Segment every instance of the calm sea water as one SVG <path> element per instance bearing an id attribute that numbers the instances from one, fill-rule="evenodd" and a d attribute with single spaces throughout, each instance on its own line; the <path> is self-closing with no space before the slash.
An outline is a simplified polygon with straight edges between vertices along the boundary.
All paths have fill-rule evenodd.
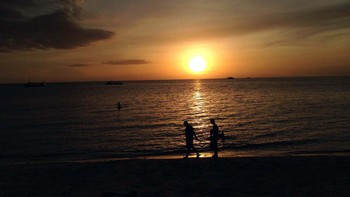
<path id="1" fill-rule="evenodd" d="M 118 86 L 107 86 L 102 83 L 49 83 L 45 87 L 27 88 L 22 85 L 0 85 L 0 159 L 5 162 L 22 161 L 100 159 L 154 155 L 182 154 L 184 150 L 184 132 L 183 121 L 188 120 L 194 127 L 200 140 L 194 143 L 203 152 L 209 152 L 208 134 L 210 129 L 209 118 L 215 118 L 220 130 L 230 137 L 221 146 L 221 151 L 225 154 L 232 156 L 253 154 L 257 155 L 267 153 L 275 155 L 324 154 L 350 153 L 350 77 L 335 77 L 331 78 L 297 78 L 194 80 L 127 82 Z M 117 102 L 121 102 L 122 110 L 117 110 Z"/>

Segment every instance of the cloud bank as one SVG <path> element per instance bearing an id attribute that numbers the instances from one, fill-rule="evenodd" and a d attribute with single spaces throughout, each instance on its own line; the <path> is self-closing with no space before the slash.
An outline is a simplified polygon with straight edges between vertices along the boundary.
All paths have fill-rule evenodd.
<path id="1" fill-rule="evenodd" d="M 117 65 L 128 65 L 143 64 L 147 64 L 151 63 L 151 62 L 141 59 L 132 59 L 128 60 L 120 60 L 114 61 L 104 62 L 104 64 Z"/>
<path id="2" fill-rule="evenodd" d="M 292 42 L 309 38 L 315 35 L 319 35 L 331 33 L 339 34 L 339 31 L 349 30 L 350 26 L 350 3 L 346 2 L 307 7 L 303 7 L 300 3 L 296 5 L 290 1 L 286 1 L 290 8 L 280 7 L 282 3 L 276 3 L 275 7 L 270 7 L 274 1 L 267 1 L 263 3 L 259 1 L 250 2 L 244 1 L 241 6 L 234 1 L 228 1 L 215 10 L 213 7 L 220 3 L 209 1 L 207 7 L 197 11 L 195 16 L 189 7 L 182 12 L 181 9 L 176 10 L 182 14 L 170 12 L 169 16 L 165 15 L 161 20 L 158 16 L 152 16 L 152 19 L 156 20 L 172 21 L 173 26 L 162 23 L 152 26 L 158 31 L 144 31 L 139 34 L 134 35 L 133 39 L 148 44 L 152 43 L 169 42 L 177 42 L 198 41 L 221 38 L 236 37 L 257 34 L 262 34 L 270 31 L 279 32 L 278 37 L 274 37 L 272 40 L 278 39 L 284 42 L 288 41 Z M 266 2 L 270 2 L 269 6 L 263 9 Z M 173 31 L 168 31 L 170 27 Z"/>
<path id="3" fill-rule="evenodd" d="M 51 1 L 19 0 L 15 1 L 5 0 L 0 0 L 0 52 L 9 52 L 21 50 L 46 49 L 70 49 L 87 45 L 95 41 L 107 39 L 113 36 L 115 34 L 108 30 L 84 28 L 78 22 L 78 18 L 80 11 L 80 6 L 81 1 L 73 0 L 55 0 Z"/>
<path id="4" fill-rule="evenodd" d="M 88 67 L 92 65 L 89 64 L 80 63 L 76 64 L 68 65 L 68 67 Z"/>

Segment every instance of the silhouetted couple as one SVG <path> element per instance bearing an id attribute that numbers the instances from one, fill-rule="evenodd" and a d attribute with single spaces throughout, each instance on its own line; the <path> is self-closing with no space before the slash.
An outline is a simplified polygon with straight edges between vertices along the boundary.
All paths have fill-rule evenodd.
<path id="1" fill-rule="evenodd" d="M 183 159 L 187 159 L 190 152 L 192 149 L 195 153 L 196 151 L 197 158 L 199 158 L 199 153 L 196 149 L 193 144 L 193 141 L 194 137 L 197 141 L 198 139 L 194 130 L 192 126 L 186 121 L 184 121 L 185 130 L 186 142 L 186 155 Z M 219 135 L 219 130 L 217 125 L 216 124 L 214 119 L 210 119 L 210 121 L 213 127 L 210 131 L 210 147 L 213 151 L 214 153 L 212 157 L 213 158 L 218 158 L 218 142 L 217 142 L 220 136 Z M 222 132 L 222 136 L 223 138 L 223 134 Z"/>

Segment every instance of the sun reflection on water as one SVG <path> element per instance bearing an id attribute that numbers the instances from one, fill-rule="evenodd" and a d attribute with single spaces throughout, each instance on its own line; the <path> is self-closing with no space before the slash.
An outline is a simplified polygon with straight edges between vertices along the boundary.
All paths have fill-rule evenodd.
<path id="1" fill-rule="evenodd" d="M 205 96 L 202 91 L 201 86 L 201 82 L 199 81 L 198 80 L 195 84 L 194 90 L 191 102 L 192 106 L 191 105 L 192 113 L 196 119 L 198 118 L 202 119 L 202 117 L 206 115 L 206 101 Z M 198 119 L 197 121 L 199 121 Z"/>
<path id="2" fill-rule="evenodd" d="M 191 115 L 192 123 L 194 127 L 198 137 L 201 141 L 199 143 L 201 147 L 206 145 L 207 143 L 205 139 L 209 136 L 208 128 L 209 124 L 208 109 L 208 103 L 205 92 L 202 89 L 202 84 L 200 80 L 197 80 L 194 86 L 193 90 L 192 97 L 189 102 L 191 113 L 190 112 Z"/>

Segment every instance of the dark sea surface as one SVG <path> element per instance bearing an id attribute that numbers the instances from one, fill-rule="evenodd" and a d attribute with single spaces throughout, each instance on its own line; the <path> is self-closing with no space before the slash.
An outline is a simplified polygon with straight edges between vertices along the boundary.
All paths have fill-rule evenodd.
<path id="1" fill-rule="evenodd" d="M 126 82 L 122 85 L 106 85 L 102 82 L 76 83 L 49 83 L 44 87 L 35 87 L 29 88 L 22 85 L 0 85 L 0 161 L 5 162 L 86 160 L 91 159 L 103 159 L 159 155 L 184 154 L 184 130 L 183 121 L 188 120 L 194 127 L 199 139 L 194 145 L 202 152 L 209 152 L 209 142 L 210 118 L 215 118 L 220 130 L 230 137 L 220 144 L 222 156 L 270 155 L 285 155 L 350 154 L 350 77 L 325 77 L 323 78 L 290 78 L 195 80 L 151 81 Z M 117 109 L 117 102 L 121 102 L 122 110 Z"/>

